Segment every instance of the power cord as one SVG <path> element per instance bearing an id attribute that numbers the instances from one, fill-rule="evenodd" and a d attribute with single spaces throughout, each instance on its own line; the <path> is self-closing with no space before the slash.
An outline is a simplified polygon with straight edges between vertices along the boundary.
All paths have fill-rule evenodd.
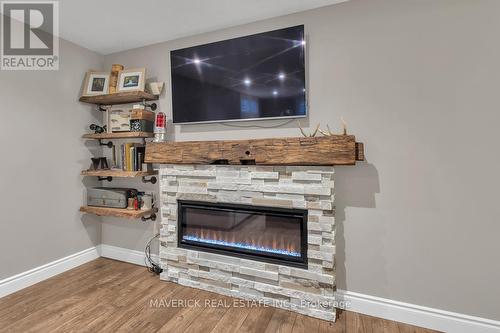
<path id="1" fill-rule="evenodd" d="M 152 243 L 154 239 L 158 238 L 160 235 L 159 233 L 153 237 L 149 240 L 145 248 L 145 264 L 148 269 L 149 272 L 159 275 L 164 270 L 160 267 L 159 263 L 155 263 L 151 256 L 151 243 Z"/>

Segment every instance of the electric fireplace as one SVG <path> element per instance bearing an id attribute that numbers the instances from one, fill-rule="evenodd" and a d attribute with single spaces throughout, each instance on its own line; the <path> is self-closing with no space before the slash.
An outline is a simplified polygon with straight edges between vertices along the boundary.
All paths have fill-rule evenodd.
<path id="1" fill-rule="evenodd" d="M 297 267 L 307 268 L 307 210 L 220 203 L 178 200 L 178 247 L 222 254 Z"/>
<path id="2" fill-rule="evenodd" d="M 270 305 L 326 320 L 335 320 L 335 242 L 334 169 L 330 166 L 284 166 L 183 164 L 179 165 L 161 165 L 159 173 L 162 211 L 160 245 L 161 280 L 250 301 L 258 300 Z"/>

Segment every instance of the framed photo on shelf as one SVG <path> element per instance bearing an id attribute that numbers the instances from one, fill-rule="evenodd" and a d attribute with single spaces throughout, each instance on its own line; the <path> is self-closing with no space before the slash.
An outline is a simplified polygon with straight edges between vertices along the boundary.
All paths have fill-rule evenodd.
<path id="1" fill-rule="evenodd" d="M 103 95 L 108 93 L 109 81 L 110 77 L 110 73 L 104 72 L 88 71 L 86 74 L 83 88 L 83 92 L 82 96 L 88 96 Z"/>
<path id="2" fill-rule="evenodd" d="M 137 68 L 135 69 L 128 69 L 120 71 L 118 79 L 118 83 L 117 90 L 118 92 L 137 91 L 144 91 L 145 87 L 145 68 Z"/>

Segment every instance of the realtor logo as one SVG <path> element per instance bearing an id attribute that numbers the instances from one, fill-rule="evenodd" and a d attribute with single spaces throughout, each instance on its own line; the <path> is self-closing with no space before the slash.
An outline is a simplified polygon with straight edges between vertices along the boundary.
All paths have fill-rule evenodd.
<path id="1" fill-rule="evenodd" d="M 58 70 L 59 66 L 58 11 L 58 1 L 52 1 L 30 2 L 8 1 L 2 1 L 1 6 L 2 21 L 1 28 L 1 50 L 0 69 L 5 70 Z"/>

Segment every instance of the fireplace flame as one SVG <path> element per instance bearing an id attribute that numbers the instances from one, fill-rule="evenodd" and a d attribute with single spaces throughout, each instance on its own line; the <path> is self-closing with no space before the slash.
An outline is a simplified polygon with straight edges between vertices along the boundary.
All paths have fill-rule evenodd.
<path id="1" fill-rule="evenodd" d="M 300 249 L 300 240 L 295 237 L 287 237 L 283 234 L 273 235 L 262 233 L 258 235 L 249 235 L 245 232 L 238 232 L 214 230 L 207 230 L 198 227 L 196 228 L 186 228 L 186 234 L 182 236 L 184 240 L 227 247 L 246 249 L 263 252 L 299 257 L 301 256 Z"/>

